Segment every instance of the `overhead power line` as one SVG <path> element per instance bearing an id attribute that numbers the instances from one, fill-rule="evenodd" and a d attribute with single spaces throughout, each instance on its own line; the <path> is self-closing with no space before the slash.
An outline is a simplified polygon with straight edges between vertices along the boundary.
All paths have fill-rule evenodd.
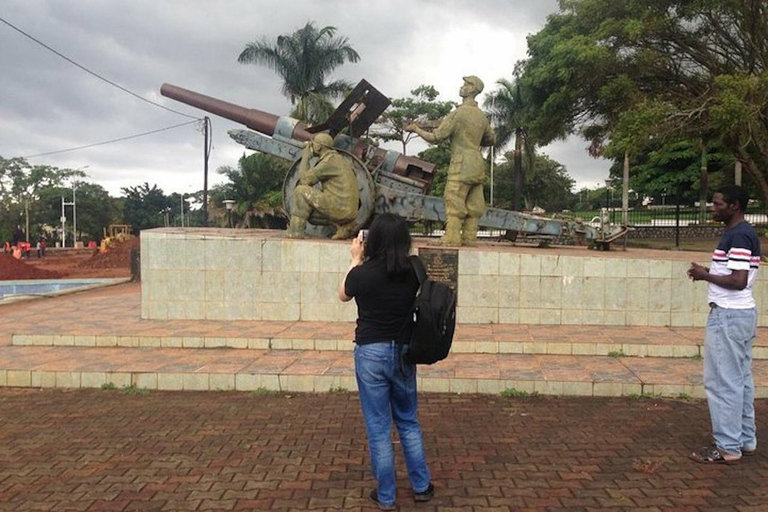
<path id="1" fill-rule="evenodd" d="M 69 152 L 108 144 L 123 141 L 140 137 L 164 131 L 197 123 L 203 121 L 202 119 L 195 119 L 195 120 L 176 125 L 163 128 L 138 134 L 111 140 L 76 147 L 60 150 L 36 154 L 23 157 L 22 158 L 28 159 L 38 157 Z"/>
<path id="2" fill-rule="evenodd" d="M 179 115 L 192 119 L 199 119 L 195 117 L 175 110 L 147 99 L 108 79 L 90 70 L 66 56 L 29 34 L 0 17 L 0 21 L 21 34 L 63 59 L 93 76 L 105 82 L 142 101 Z"/>

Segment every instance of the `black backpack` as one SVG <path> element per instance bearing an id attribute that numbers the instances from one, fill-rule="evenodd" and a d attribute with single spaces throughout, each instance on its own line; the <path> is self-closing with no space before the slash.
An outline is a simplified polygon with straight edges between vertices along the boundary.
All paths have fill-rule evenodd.
<path id="1" fill-rule="evenodd" d="M 410 345 L 403 357 L 406 362 L 413 364 L 432 364 L 446 358 L 450 350 L 455 329 L 456 319 L 456 292 L 444 283 L 429 280 L 422 262 L 418 257 L 412 255 L 409 259 L 420 284 L 412 309 L 412 331 L 410 339 L 405 342 Z"/>

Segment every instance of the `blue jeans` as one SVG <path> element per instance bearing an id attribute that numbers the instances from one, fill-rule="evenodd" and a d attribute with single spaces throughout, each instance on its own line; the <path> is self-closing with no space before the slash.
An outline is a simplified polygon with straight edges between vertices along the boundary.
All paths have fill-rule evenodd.
<path id="1" fill-rule="evenodd" d="M 395 342 L 390 341 L 355 346 L 354 355 L 356 376 L 362 410 L 366 426 L 372 471 L 378 485 L 378 501 L 384 505 L 393 505 L 396 500 L 396 485 L 394 451 L 391 437 L 392 419 L 396 425 L 404 453 L 409 480 L 414 493 L 428 490 L 431 478 L 426 462 L 421 429 L 417 415 L 416 366 L 404 363 L 404 371 L 400 371 L 399 348 Z"/>
<path id="2" fill-rule="evenodd" d="M 728 309 L 712 307 L 707 322 L 705 342 L 704 371 L 704 383 L 712 425 L 714 439 L 718 447 L 731 454 L 740 455 L 742 448 L 753 450 L 757 446 L 755 420 L 754 397 L 755 390 L 751 367 L 752 361 L 752 347 L 756 334 L 756 326 L 757 314 L 756 309 Z"/>

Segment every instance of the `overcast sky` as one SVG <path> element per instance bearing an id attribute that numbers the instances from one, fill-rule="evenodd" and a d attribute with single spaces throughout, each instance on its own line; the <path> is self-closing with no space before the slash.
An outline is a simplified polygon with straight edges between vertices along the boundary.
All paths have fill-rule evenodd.
<path id="1" fill-rule="evenodd" d="M 280 93 L 281 80 L 266 67 L 238 64 L 237 57 L 247 42 L 290 33 L 312 20 L 318 27 L 335 26 L 361 56 L 361 61 L 338 67 L 331 78 L 343 78 L 355 83 L 364 78 L 390 98 L 404 97 L 421 84 L 433 84 L 441 94 L 440 99 L 457 101 L 462 76 L 473 74 L 483 79 L 488 93 L 499 78 L 510 78 L 515 63 L 526 56 L 526 36 L 543 28 L 547 16 L 557 11 L 557 0 L 379 0 L 221 0 L 1 0 L 0 17 L 76 63 L 143 98 L 197 118 L 206 113 L 159 95 L 164 81 L 236 104 L 287 116 L 292 106 Z M 192 119 L 149 104 L 97 78 L 0 21 L 0 157 L 27 157 L 30 163 L 85 170 L 91 180 L 120 196 L 120 188 L 145 183 L 156 184 L 166 192 L 189 193 L 203 188 L 203 136 L 196 123 L 124 141 L 63 153 L 32 156 L 127 137 L 188 122 Z M 609 162 L 588 157 L 583 140 L 573 138 L 542 150 L 564 165 L 578 186 L 594 187 L 608 176 Z M 224 165 L 234 166 L 246 149 L 230 140 L 226 130 L 242 126 L 211 114 L 214 144 L 209 165 L 209 185 L 223 181 L 215 170 Z"/>

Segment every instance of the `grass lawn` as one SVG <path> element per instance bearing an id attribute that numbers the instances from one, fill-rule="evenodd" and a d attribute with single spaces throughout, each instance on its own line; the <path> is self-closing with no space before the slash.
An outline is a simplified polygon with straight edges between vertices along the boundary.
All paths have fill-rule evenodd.
<path id="1" fill-rule="evenodd" d="M 705 238 L 680 238 L 679 243 L 679 247 L 675 247 L 675 238 L 661 239 L 628 239 L 627 245 L 629 247 L 665 250 L 696 251 L 697 252 L 710 252 L 714 250 L 718 242 L 719 238 L 715 237 L 707 237 Z M 617 240 L 617 244 L 622 242 Z"/>

